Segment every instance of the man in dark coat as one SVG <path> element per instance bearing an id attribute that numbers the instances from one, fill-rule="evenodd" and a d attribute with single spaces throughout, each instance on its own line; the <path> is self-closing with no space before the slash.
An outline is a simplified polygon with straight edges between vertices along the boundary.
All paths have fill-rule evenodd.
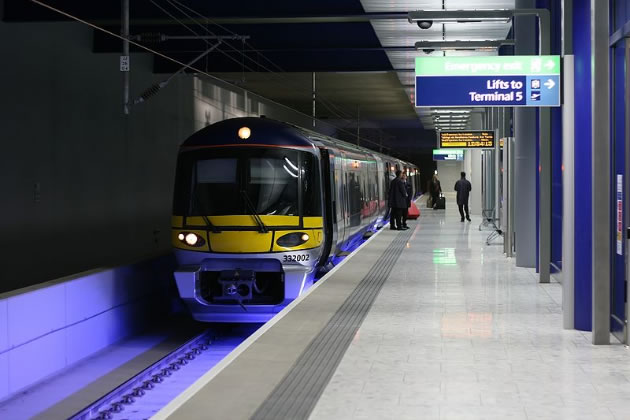
<path id="1" fill-rule="evenodd" d="M 469 194 L 471 190 L 471 184 L 466 178 L 466 173 L 461 171 L 461 178 L 456 183 L 454 188 L 457 193 L 457 203 L 459 211 L 461 218 L 461 222 L 464 222 L 464 209 L 466 219 L 470 222 L 468 201 L 469 199 Z"/>
<path id="2" fill-rule="evenodd" d="M 406 223 L 408 219 L 409 209 L 411 206 L 411 202 L 413 191 L 412 193 L 412 188 L 411 184 L 408 180 L 406 172 L 402 172 L 402 177 L 407 195 L 407 206 L 403 209 L 402 222 L 402 228 L 408 228 L 407 223 Z"/>
<path id="3" fill-rule="evenodd" d="M 391 208 L 390 225 L 390 229 L 395 230 L 405 230 L 402 224 L 402 214 L 407 202 L 407 195 L 405 187 L 401 177 L 401 170 L 396 170 L 396 177 L 391 181 L 389 191 L 389 207 Z"/>

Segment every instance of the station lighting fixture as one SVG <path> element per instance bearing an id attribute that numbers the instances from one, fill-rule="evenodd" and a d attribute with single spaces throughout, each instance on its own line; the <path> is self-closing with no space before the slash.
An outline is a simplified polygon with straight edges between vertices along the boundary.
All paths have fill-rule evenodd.
<path id="1" fill-rule="evenodd" d="M 415 43 L 416 50 L 422 50 L 426 53 L 435 51 L 458 50 L 467 50 L 490 51 L 495 50 L 504 45 L 514 45 L 514 40 L 508 39 L 502 40 L 473 40 L 437 41 L 419 41 Z"/>
<path id="2" fill-rule="evenodd" d="M 497 10 L 421 10 L 413 11 L 408 13 L 408 21 L 411 23 L 416 23 L 423 29 L 427 29 L 432 26 L 427 22 L 448 24 L 453 23 L 468 23 L 491 22 L 509 23 L 515 13 L 511 10 L 503 9 Z M 423 26 L 420 26 L 419 22 L 423 22 Z"/>
<path id="3" fill-rule="evenodd" d="M 471 109 L 458 109 L 440 108 L 436 108 L 431 110 L 431 112 L 435 114 L 466 114 L 471 113 Z"/>

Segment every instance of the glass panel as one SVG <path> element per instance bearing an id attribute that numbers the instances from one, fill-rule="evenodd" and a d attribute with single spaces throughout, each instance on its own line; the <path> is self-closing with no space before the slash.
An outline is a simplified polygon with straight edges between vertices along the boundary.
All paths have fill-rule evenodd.
<path id="1" fill-rule="evenodd" d="M 239 203 L 237 177 L 237 159 L 233 158 L 224 158 L 222 159 L 208 159 L 195 162 L 195 168 L 191 188 L 190 215 L 225 215 L 234 214 L 235 208 Z M 215 199 L 219 197 L 222 199 Z"/>
<path id="2" fill-rule="evenodd" d="M 175 214 L 191 216 L 198 215 L 247 215 L 255 212 L 260 215 L 299 215 L 299 188 L 302 188 L 304 216 L 322 216 L 319 162 L 314 154 L 288 149 L 278 149 L 260 148 L 252 149 L 230 148 L 186 152 L 179 155 L 174 205 Z"/>
<path id="3" fill-rule="evenodd" d="M 282 154 L 272 151 L 267 152 L 264 157 L 253 157 L 249 159 L 249 169 L 250 175 L 246 190 L 250 200 L 254 203 L 257 214 L 270 215 L 298 215 L 299 210 L 298 199 L 298 184 L 299 172 L 297 158 L 298 152 L 288 150 Z"/>
<path id="4" fill-rule="evenodd" d="M 318 162 L 314 155 L 307 153 L 302 153 L 303 158 L 302 163 L 303 211 L 303 216 L 322 216 L 322 194 L 320 184 L 320 174 Z"/>

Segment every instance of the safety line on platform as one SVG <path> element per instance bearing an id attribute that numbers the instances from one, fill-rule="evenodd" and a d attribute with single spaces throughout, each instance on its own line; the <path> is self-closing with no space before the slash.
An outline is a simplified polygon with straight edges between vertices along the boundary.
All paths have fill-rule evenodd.
<path id="1" fill-rule="evenodd" d="M 412 233 L 412 229 L 398 235 L 373 265 L 372 271 L 363 278 L 326 325 L 307 347 L 286 375 L 252 417 L 254 420 L 290 418 L 308 418 L 342 359 L 352 340 L 394 267 Z"/>

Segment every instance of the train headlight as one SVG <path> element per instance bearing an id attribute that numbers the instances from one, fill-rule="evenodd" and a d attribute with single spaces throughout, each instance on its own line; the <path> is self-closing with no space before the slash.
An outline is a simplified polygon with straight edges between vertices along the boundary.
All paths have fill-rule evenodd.
<path id="1" fill-rule="evenodd" d="M 286 234 L 277 239 L 276 244 L 282 247 L 295 247 L 303 244 L 308 241 L 310 237 L 307 233 L 301 232 L 295 232 L 293 233 Z"/>
<path id="2" fill-rule="evenodd" d="M 188 245 L 193 246 L 194 246 L 198 243 L 199 239 L 199 238 L 196 234 L 192 233 L 188 233 L 185 237 L 185 241 Z"/>
<path id="3" fill-rule="evenodd" d="M 177 236 L 178 240 L 184 244 L 191 247 L 200 247 L 204 245 L 205 241 L 202 236 L 192 232 L 180 232 Z"/>

